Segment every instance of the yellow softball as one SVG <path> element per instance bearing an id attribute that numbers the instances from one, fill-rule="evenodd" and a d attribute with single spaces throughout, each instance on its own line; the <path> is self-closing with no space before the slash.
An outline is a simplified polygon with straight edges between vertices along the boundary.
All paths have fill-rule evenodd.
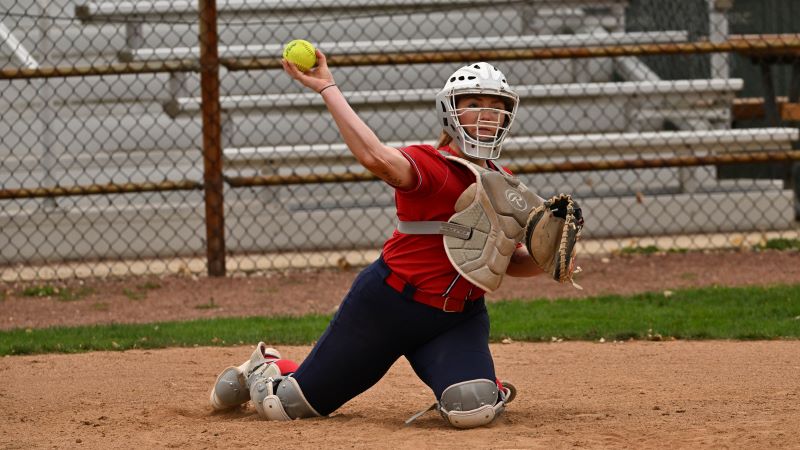
<path id="1" fill-rule="evenodd" d="M 303 72 L 310 70 L 316 63 L 316 56 L 314 47 L 309 41 L 299 39 L 297 40 L 293 40 L 284 46 L 283 56 L 286 60 L 295 64 Z"/>

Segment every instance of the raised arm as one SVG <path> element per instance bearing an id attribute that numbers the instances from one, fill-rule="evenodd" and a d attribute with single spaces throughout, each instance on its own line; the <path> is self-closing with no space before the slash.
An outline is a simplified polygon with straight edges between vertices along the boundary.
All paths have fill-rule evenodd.
<path id="1" fill-rule="evenodd" d="M 300 71 L 296 66 L 284 59 L 282 63 L 284 70 L 293 78 L 321 95 L 328 109 L 335 121 L 342 137 L 353 155 L 366 169 L 392 186 L 403 189 L 409 189 L 417 184 L 416 175 L 410 163 L 398 149 L 383 144 L 369 127 L 357 115 L 336 85 L 333 77 L 327 65 L 325 54 L 316 49 L 317 67 L 305 72 Z"/>

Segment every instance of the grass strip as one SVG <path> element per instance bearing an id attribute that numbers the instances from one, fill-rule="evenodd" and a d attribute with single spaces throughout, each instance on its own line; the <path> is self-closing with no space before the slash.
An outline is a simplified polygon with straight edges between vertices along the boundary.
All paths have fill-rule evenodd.
<path id="1" fill-rule="evenodd" d="M 727 288 L 717 287 L 648 293 L 624 297 L 613 295 L 579 299 L 529 301 L 513 300 L 488 304 L 493 327 L 491 337 L 493 341 L 509 338 L 520 341 L 581 340 L 670 339 L 765 339 L 800 338 L 800 284 L 786 286 Z M 122 324 L 34 329 L 18 329 L 0 332 L 0 355 L 84 352 L 94 350 L 116 350 L 198 346 L 223 346 L 255 343 L 268 337 L 271 345 L 310 344 L 321 335 L 331 316 L 309 315 L 300 317 L 266 317 L 226 318 L 145 324 Z"/>
<path id="2" fill-rule="evenodd" d="M 611 295 L 571 301 L 533 302 L 510 301 L 498 303 L 491 308 L 493 333 L 493 339 L 504 337 L 526 341 L 542 341 L 556 338 L 572 340 L 614 340 L 641 339 L 658 340 L 671 338 L 682 339 L 734 339 L 738 340 L 800 338 L 800 285 L 783 286 L 728 288 L 715 287 L 648 293 L 625 297 Z"/>
<path id="3" fill-rule="evenodd" d="M 0 355 L 52 353 L 74 353 L 98 350 L 150 349 L 172 347 L 211 346 L 227 346 L 241 344 L 254 344 L 269 336 L 270 343 L 293 345 L 307 344 L 318 338 L 331 316 L 308 315 L 300 317 L 262 317 L 226 318 L 144 324 L 120 324 L 66 327 L 54 327 L 38 329 L 18 329 L 0 332 Z"/>

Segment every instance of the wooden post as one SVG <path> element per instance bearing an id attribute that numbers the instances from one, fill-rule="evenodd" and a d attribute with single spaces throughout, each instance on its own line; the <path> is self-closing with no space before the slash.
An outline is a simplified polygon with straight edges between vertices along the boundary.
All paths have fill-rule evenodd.
<path id="1" fill-rule="evenodd" d="M 758 63 L 760 67 L 762 80 L 762 84 L 764 91 L 764 106 L 765 116 L 770 127 L 771 126 L 776 127 L 780 126 L 780 112 L 778 108 L 772 74 L 771 66 L 773 58 L 763 57 L 758 59 Z"/>
<path id="2" fill-rule="evenodd" d="M 792 64 L 791 78 L 788 95 L 788 103 L 796 103 L 800 102 L 800 54 L 794 60 Z"/>
<path id="3" fill-rule="evenodd" d="M 216 0 L 199 0 L 199 13 L 200 18 L 199 29 L 203 138 L 205 200 L 207 259 L 208 275 L 216 277 L 226 276 L 225 259 L 222 160 L 220 111 L 219 96 L 219 67 L 217 31 L 217 15 Z"/>

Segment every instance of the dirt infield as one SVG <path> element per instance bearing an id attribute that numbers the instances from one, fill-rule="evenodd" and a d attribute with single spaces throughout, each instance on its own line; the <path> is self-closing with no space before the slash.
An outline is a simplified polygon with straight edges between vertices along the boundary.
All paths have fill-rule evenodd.
<path id="1" fill-rule="evenodd" d="M 653 448 L 800 448 L 800 341 L 759 342 L 672 342 L 497 344 L 492 347 L 499 372 L 518 386 L 520 393 L 503 416 L 488 428 L 461 431 L 450 428 L 432 411 L 407 428 L 402 421 L 431 403 L 431 393 L 417 380 L 407 363 L 401 359 L 380 383 L 327 418 L 281 423 L 260 421 L 253 407 L 224 414 L 212 414 L 206 406 L 208 390 L 218 371 L 230 363 L 243 361 L 251 351 L 251 347 L 177 349 L 0 358 L 0 405 L 2 417 L 0 447 L 7 448 L 274 448 Z M 299 360 L 307 354 L 309 347 L 284 347 L 284 356 Z"/>
<path id="2" fill-rule="evenodd" d="M 800 448 L 800 341 L 629 342 L 611 343 L 564 342 L 492 344 L 498 375 L 514 382 L 521 392 L 502 417 L 488 428 L 461 431 L 450 428 L 432 411 L 407 428 L 402 421 L 432 403 L 432 393 L 418 380 L 404 359 L 399 361 L 377 385 L 327 418 L 284 423 L 261 422 L 252 406 L 223 414 L 212 414 L 207 405 L 208 392 L 219 370 L 241 362 L 251 354 L 252 346 L 223 347 L 0 357 L 0 448 L 231 448 L 254 447 L 301 448 L 683 448 Z M 141 322 L 255 314 L 296 314 L 332 311 L 354 276 L 355 271 L 313 271 L 240 279 L 204 279 L 108 280 L 85 285 L 91 293 L 73 301 L 19 296 L 19 286 L 4 286 L 7 295 L 2 303 L 2 329 L 116 322 Z M 797 252 L 725 253 L 625 257 L 585 261 L 584 292 L 565 289 L 547 280 L 510 280 L 493 298 L 557 297 L 636 292 L 693 286 L 789 283 L 800 281 L 800 256 Z M 311 347 L 281 347 L 284 357 L 301 361 Z"/>

